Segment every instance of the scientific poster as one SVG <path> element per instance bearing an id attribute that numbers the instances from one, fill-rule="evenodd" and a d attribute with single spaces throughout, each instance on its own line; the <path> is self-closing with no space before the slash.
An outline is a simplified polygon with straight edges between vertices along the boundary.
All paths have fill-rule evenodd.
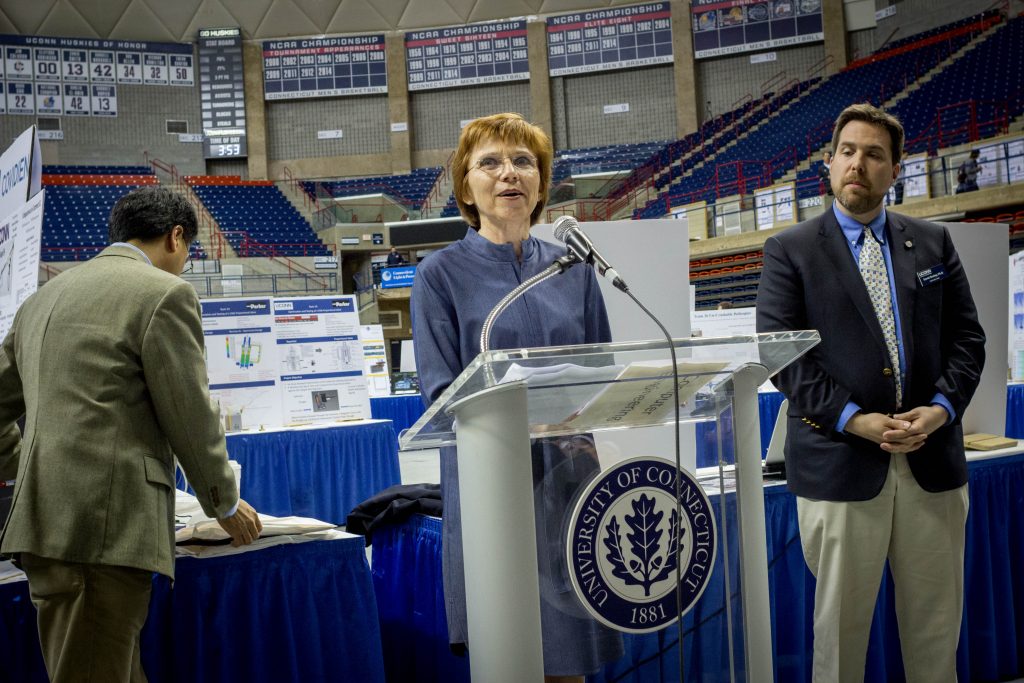
<path id="1" fill-rule="evenodd" d="M 277 350 L 273 328 L 274 319 L 270 298 L 253 298 L 249 299 L 218 299 L 202 301 L 202 315 L 211 397 L 219 406 L 226 431 L 280 427 L 282 423 L 281 397 L 278 388 L 278 371 Z"/>
<path id="2" fill-rule="evenodd" d="M 1024 381 L 1024 252 L 1019 252 L 1009 257 L 1009 278 L 1008 363 L 1011 381 Z"/>
<path id="3" fill-rule="evenodd" d="M 279 376 L 285 424 L 295 424 L 365 419 L 370 417 L 368 390 L 363 375 L 364 363 L 359 321 L 354 296 L 324 296 L 297 298 L 277 298 L 273 301 Z"/>
<path id="4" fill-rule="evenodd" d="M 370 398 L 386 397 L 391 395 L 390 378 L 382 326 L 378 324 L 360 326 L 360 336 L 363 350 L 364 368 L 364 374 Z"/>
<path id="5" fill-rule="evenodd" d="M 6 336 L 13 322 L 15 314 L 22 303 L 38 289 L 40 246 L 45 191 L 40 191 L 31 199 L 0 221 L 0 342 Z"/>

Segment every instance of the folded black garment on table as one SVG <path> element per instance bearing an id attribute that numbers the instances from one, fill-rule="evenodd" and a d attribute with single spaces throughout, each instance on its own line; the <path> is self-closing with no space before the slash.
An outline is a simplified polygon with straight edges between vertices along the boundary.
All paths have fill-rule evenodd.
<path id="1" fill-rule="evenodd" d="M 412 484 L 392 486 L 357 505 L 349 514 L 346 521 L 346 531 L 351 533 L 365 535 L 367 546 L 371 545 L 373 531 L 384 525 L 399 523 L 413 514 L 419 513 L 439 517 L 442 513 L 440 484 Z"/>

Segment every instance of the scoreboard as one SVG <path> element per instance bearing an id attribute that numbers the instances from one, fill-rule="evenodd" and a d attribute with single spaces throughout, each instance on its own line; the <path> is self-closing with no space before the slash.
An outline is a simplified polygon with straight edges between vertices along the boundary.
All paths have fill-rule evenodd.
<path id="1" fill-rule="evenodd" d="M 209 158 L 247 157 L 244 79 L 240 28 L 216 28 L 199 30 L 200 99 L 204 140 L 204 157 Z"/>

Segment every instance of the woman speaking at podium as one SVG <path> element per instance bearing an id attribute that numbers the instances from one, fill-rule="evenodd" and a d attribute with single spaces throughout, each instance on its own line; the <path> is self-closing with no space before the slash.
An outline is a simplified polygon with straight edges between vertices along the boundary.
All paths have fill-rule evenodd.
<path id="1" fill-rule="evenodd" d="M 479 341 L 483 322 L 494 306 L 520 283 L 544 270 L 566 250 L 530 235 L 530 229 L 540 218 L 548 198 L 553 152 L 552 143 L 543 130 L 511 112 L 475 119 L 463 129 L 452 163 L 455 196 L 460 212 L 471 227 L 463 239 L 427 257 L 417 268 L 411 300 L 416 359 L 424 401 L 429 406 L 480 352 Z M 534 441 L 532 448 L 541 597 L 543 652 L 546 681 L 578 681 L 623 655 L 620 636 L 589 617 L 575 599 L 564 558 L 563 517 L 577 488 L 599 468 L 591 440 L 583 438 Z M 498 318 L 491 329 L 491 349 L 574 345 L 612 341 L 607 313 L 593 269 L 577 266 L 530 289 Z M 455 447 L 441 450 L 441 482 L 444 505 L 443 528 L 443 576 L 449 640 L 455 650 L 468 644 L 458 481 Z"/>

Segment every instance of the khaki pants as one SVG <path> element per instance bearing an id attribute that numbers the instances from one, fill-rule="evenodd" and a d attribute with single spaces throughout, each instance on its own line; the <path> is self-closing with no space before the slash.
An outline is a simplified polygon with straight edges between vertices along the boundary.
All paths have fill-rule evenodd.
<path id="1" fill-rule="evenodd" d="M 146 683 L 140 659 L 139 636 L 147 617 L 151 588 L 151 572 L 131 568 L 64 562 L 23 553 L 20 559 L 28 578 L 31 598 L 38 612 L 38 625 L 43 657 L 52 683 Z"/>
<path id="2" fill-rule="evenodd" d="M 797 498 L 799 526 L 805 561 L 817 580 L 814 610 L 813 682 L 818 683 L 863 683 L 871 622 L 885 562 L 888 557 L 895 587 L 895 605 L 907 683 L 952 683 L 956 681 L 956 654 L 962 618 L 965 532 L 968 503 L 967 486 L 940 493 L 929 493 L 917 485 L 904 454 L 893 455 L 886 481 L 877 497 L 867 501 L 835 502 Z"/>

